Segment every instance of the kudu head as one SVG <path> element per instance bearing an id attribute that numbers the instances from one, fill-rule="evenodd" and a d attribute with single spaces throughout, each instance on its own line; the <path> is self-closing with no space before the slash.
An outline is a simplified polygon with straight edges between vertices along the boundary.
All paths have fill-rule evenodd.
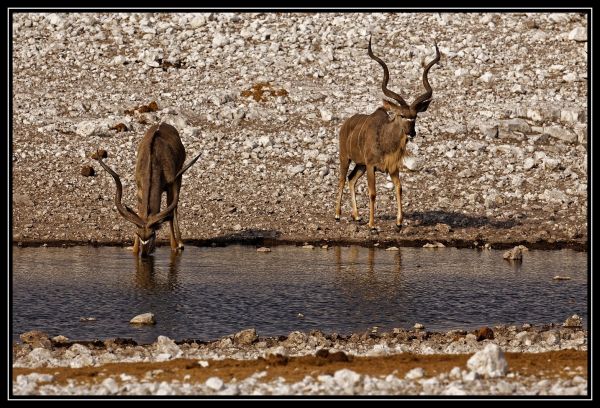
<path id="1" fill-rule="evenodd" d="M 371 38 L 369 38 L 368 55 L 382 66 L 384 73 L 382 84 L 382 90 L 385 96 L 394 100 L 394 102 L 383 100 L 384 107 L 387 111 L 392 113 L 391 121 L 397 121 L 401 128 L 401 132 L 411 139 L 416 135 L 415 128 L 416 117 L 419 112 L 423 112 L 427 110 L 432 99 L 432 89 L 428 80 L 428 73 L 431 67 L 440 60 L 440 53 L 436 42 L 435 44 L 436 56 L 425 68 L 423 74 L 423 82 L 426 92 L 417 97 L 412 104 L 408 105 L 401 96 L 387 88 L 389 77 L 389 71 L 384 61 L 373 54 L 371 44 Z"/>
<path id="2" fill-rule="evenodd" d="M 136 233 L 140 241 L 141 247 L 141 256 L 149 256 L 155 250 L 156 231 L 162 223 L 168 220 L 172 215 L 173 210 L 177 207 L 179 195 L 176 190 L 172 203 L 164 210 L 156 214 L 146 216 L 136 214 L 129 206 L 122 204 L 122 185 L 119 175 L 104 163 L 103 159 L 108 156 L 106 150 L 99 150 L 91 156 L 112 176 L 115 181 L 116 186 L 115 203 L 118 211 L 125 219 L 134 224 L 137 228 Z M 195 160 L 181 170 L 174 179 L 176 179 L 195 162 Z"/>

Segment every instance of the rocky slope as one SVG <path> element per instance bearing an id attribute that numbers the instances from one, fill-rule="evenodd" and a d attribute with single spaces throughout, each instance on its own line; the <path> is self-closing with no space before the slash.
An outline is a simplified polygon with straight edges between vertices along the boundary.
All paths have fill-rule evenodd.
<path id="1" fill-rule="evenodd" d="M 13 238 L 18 241 L 120 242 L 131 239 L 133 228 L 115 212 L 113 180 L 89 156 L 99 148 L 108 150 L 107 162 L 123 177 L 125 202 L 133 205 L 135 197 L 134 171 L 137 145 L 146 129 L 161 120 L 178 127 L 189 158 L 201 152 L 201 160 L 184 175 L 180 209 L 183 239 L 240 241 L 264 237 L 281 240 L 371 242 L 375 240 L 421 243 L 434 240 L 452 243 L 534 243 L 587 245 L 588 178 L 587 125 L 587 17 L 581 13 L 157 13 L 101 13 L 97 14 L 15 13 L 12 17 L 13 122 L 12 147 Z M 409 146 L 414 156 L 402 174 L 405 226 L 400 233 L 394 229 L 395 203 L 390 181 L 378 174 L 376 221 L 380 234 L 371 236 L 366 225 L 351 222 L 348 193 L 344 197 L 342 222 L 333 221 L 338 172 L 337 135 L 343 120 L 355 113 L 370 113 L 381 104 L 381 68 L 367 56 L 366 45 L 372 31 L 374 51 L 389 64 L 392 88 L 410 102 L 423 90 L 420 80 L 423 64 L 432 59 L 434 38 L 442 50 L 442 62 L 432 68 L 429 77 L 435 96 L 428 112 L 418 115 L 417 136 Z M 358 183 L 358 204 L 364 219 L 368 216 L 366 177 Z M 167 238 L 167 228 L 158 237 Z"/>

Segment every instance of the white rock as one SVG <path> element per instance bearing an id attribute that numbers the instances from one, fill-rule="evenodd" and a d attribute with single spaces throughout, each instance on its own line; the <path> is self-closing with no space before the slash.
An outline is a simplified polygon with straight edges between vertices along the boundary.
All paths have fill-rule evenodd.
<path id="1" fill-rule="evenodd" d="M 461 377 L 461 371 L 460 367 L 456 366 L 452 368 L 452 369 L 449 373 L 449 378 L 452 379 L 460 379 Z"/>
<path id="2" fill-rule="evenodd" d="M 560 126 L 550 126 L 548 127 L 544 127 L 544 132 L 553 137 L 567 142 L 572 143 L 577 141 L 577 135 L 571 131 Z"/>
<path id="3" fill-rule="evenodd" d="M 333 377 L 335 382 L 342 388 L 351 388 L 355 386 L 361 379 L 361 375 L 351 370 L 347 369 L 342 369 L 335 372 Z"/>
<path id="4" fill-rule="evenodd" d="M 574 41 L 583 42 L 587 41 L 587 29 L 584 27 L 577 27 L 571 31 L 568 35 L 568 39 Z"/>
<path id="5" fill-rule="evenodd" d="M 206 380 L 205 385 L 209 388 L 215 391 L 219 391 L 223 388 L 224 382 L 218 377 L 210 377 L 210 378 Z"/>
<path id="6" fill-rule="evenodd" d="M 575 123 L 579 122 L 580 116 L 580 111 L 576 109 L 562 109 L 560 113 L 560 118 L 561 122 L 571 123 Z"/>
<path id="7" fill-rule="evenodd" d="M 220 33 L 215 33 L 212 42 L 213 47 L 217 48 L 220 47 L 227 45 L 229 43 L 229 39 L 225 36 Z"/>
<path id="8" fill-rule="evenodd" d="M 172 357 L 177 357 L 181 355 L 181 350 L 179 346 L 171 339 L 165 336 L 160 335 L 155 344 L 156 351 L 161 354 L 166 354 Z"/>
<path id="9" fill-rule="evenodd" d="M 264 147 L 271 146 L 273 143 L 270 137 L 271 136 L 263 136 L 258 139 L 258 143 L 259 145 Z"/>
<path id="10" fill-rule="evenodd" d="M 529 170 L 535 166 L 535 160 L 532 158 L 526 158 L 524 162 L 523 167 L 525 170 Z"/>
<path id="11" fill-rule="evenodd" d="M 403 160 L 404 166 L 408 169 L 412 171 L 417 171 L 421 169 L 423 164 L 421 158 L 416 156 L 410 155 L 412 156 L 404 156 Z"/>
<path id="12" fill-rule="evenodd" d="M 306 167 L 302 164 L 298 164 L 300 165 L 292 166 L 288 166 L 288 171 L 291 175 L 295 175 L 304 172 L 305 168 Z"/>
<path id="13" fill-rule="evenodd" d="M 459 69 L 455 70 L 454 75 L 457 77 L 461 77 L 465 76 L 469 74 L 469 70 L 465 68 L 457 68 Z"/>
<path id="14" fill-rule="evenodd" d="M 333 116 L 331 112 L 325 109 L 319 109 L 321 117 L 322 120 L 328 122 L 332 120 L 332 116 Z"/>
<path id="15" fill-rule="evenodd" d="M 418 368 L 415 368 L 406 373 L 405 378 L 405 379 L 412 380 L 422 378 L 424 375 L 424 369 L 420 367 L 416 367 Z"/>
<path id="16" fill-rule="evenodd" d="M 206 22 L 206 20 L 204 16 L 202 15 L 196 15 L 190 22 L 190 26 L 193 28 L 197 28 L 203 26 Z"/>
<path id="17" fill-rule="evenodd" d="M 113 378 L 106 378 L 101 384 L 108 392 L 108 393 L 113 395 L 118 393 L 119 389 L 119 388 L 116 382 Z"/>
<path id="18" fill-rule="evenodd" d="M 571 201 L 567 195 L 563 191 L 556 189 L 550 189 L 552 190 L 545 189 L 543 193 L 539 194 L 539 199 L 547 202 L 554 203 L 567 203 Z"/>
<path id="19" fill-rule="evenodd" d="M 485 73 L 479 77 L 480 80 L 486 83 L 488 83 L 492 82 L 493 76 L 493 74 L 489 72 L 487 72 Z"/>
<path id="20" fill-rule="evenodd" d="M 460 384 L 449 384 L 442 392 L 443 395 L 467 395 L 467 393 L 462 387 Z"/>
<path id="21" fill-rule="evenodd" d="M 57 26 L 62 24 L 64 20 L 62 17 L 55 13 L 52 13 L 47 16 L 46 17 L 46 18 L 51 25 Z"/>
<path id="22" fill-rule="evenodd" d="M 466 371 L 461 374 L 463 374 L 462 377 L 463 381 L 468 382 L 474 381 L 475 380 L 479 378 L 480 376 L 477 372 L 473 371 L 466 372 Z"/>
<path id="23" fill-rule="evenodd" d="M 563 75 L 562 79 L 567 82 L 573 82 L 577 80 L 578 79 L 578 75 L 576 73 L 572 72 Z"/>
<path id="24" fill-rule="evenodd" d="M 483 349 L 474 354 L 467 362 L 467 367 L 472 371 L 484 376 L 491 378 L 505 376 L 508 369 L 508 365 L 503 352 L 497 344 L 490 343 Z"/>
<path id="25" fill-rule="evenodd" d="M 151 325 L 156 323 L 155 317 L 153 313 L 144 313 L 134 317 L 130 320 L 130 324 L 134 324 Z"/>
<path id="26" fill-rule="evenodd" d="M 556 159 L 551 159 L 553 158 L 546 157 L 543 161 L 544 168 L 548 170 L 553 170 L 557 169 L 560 163 L 560 161 Z"/>

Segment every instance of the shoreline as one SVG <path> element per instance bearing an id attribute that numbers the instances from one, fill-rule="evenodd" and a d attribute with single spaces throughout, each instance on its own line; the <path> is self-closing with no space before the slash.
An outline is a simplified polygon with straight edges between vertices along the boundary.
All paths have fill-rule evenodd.
<path id="1" fill-rule="evenodd" d="M 218 237 L 214 239 L 188 239 L 183 241 L 186 246 L 203 247 L 220 247 L 232 245 L 273 247 L 278 246 L 297 246 L 312 245 L 316 248 L 326 245 L 328 248 L 336 246 L 352 246 L 388 248 L 394 246 L 412 248 L 422 247 L 429 243 L 440 243 L 447 247 L 461 249 L 510 249 L 516 246 L 523 245 L 532 250 L 556 250 L 569 249 L 579 252 L 589 252 L 589 241 L 578 241 L 518 240 L 505 242 L 480 240 L 476 241 L 461 239 L 442 238 L 438 239 L 426 239 L 422 238 L 414 239 L 353 240 L 349 239 L 344 240 L 334 239 L 276 239 L 265 237 Z M 100 247 L 104 246 L 113 247 L 127 247 L 133 245 L 133 241 L 105 240 L 13 240 L 12 246 L 23 247 L 64 247 L 85 246 Z M 169 246 L 168 240 L 156 240 L 156 247 Z"/>
<path id="2" fill-rule="evenodd" d="M 141 345 L 126 339 L 112 339 L 90 342 L 75 342 L 58 336 L 51 339 L 43 332 L 29 332 L 22 335 L 23 343 L 12 345 L 12 366 L 13 394 L 18 395 L 287 395 L 574 395 L 584 396 L 588 391 L 588 334 L 578 316 L 572 316 L 562 324 L 481 327 L 475 331 L 455 330 L 444 332 L 430 332 L 424 329 L 395 329 L 389 332 L 368 331 L 347 336 L 332 334 L 326 335 L 316 329 L 310 332 L 291 332 L 287 336 L 259 337 L 254 329 L 247 329 L 214 341 L 202 342 L 192 340 L 176 341 L 161 335 L 153 344 Z"/>

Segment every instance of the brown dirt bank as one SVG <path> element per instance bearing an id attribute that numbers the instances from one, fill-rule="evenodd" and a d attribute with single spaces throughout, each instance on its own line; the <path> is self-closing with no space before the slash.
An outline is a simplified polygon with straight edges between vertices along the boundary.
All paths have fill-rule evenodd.
<path id="1" fill-rule="evenodd" d="M 242 380 L 257 372 L 266 371 L 263 381 L 269 381 L 281 376 L 288 381 L 301 381 L 305 376 L 332 375 L 338 370 L 346 368 L 361 374 L 373 376 L 384 376 L 393 374 L 401 378 L 410 370 L 417 367 L 424 368 L 427 377 L 450 371 L 454 366 L 465 368 L 469 354 L 449 354 L 421 355 L 408 353 L 379 357 L 359 357 L 347 356 L 341 352 L 329 354 L 319 350 L 315 356 L 292 357 L 274 356 L 252 360 L 239 360 L 229 359 L 208 361 L 208 367 L 202 367 L 197 360 L 187 359 L 178 359 L 164 362 L 144 363 L 111 363 L 96 367 L 71 368 L 65 367 L 37 368 L 13 368 L 12 377 L 13 381 L 21 374 L 39 373 L 54 375 L 54 384 L 66 384 L 69 379 L 78 383 L 91 384 L 100 383 L 109 376 L 124 374 L 140 378 L 151 375 L 154 381 L 171 381 L 175 380 L 192 383 L 202 383 L 212 376 L 220 377 L 223 381 Z M 505 353 L 510 373 L 520 376 L 534 375 L 546 378 L 570 378 L 576 375 L 587 377 L 587 351 L 561 350 L 541 353 Z"/>

